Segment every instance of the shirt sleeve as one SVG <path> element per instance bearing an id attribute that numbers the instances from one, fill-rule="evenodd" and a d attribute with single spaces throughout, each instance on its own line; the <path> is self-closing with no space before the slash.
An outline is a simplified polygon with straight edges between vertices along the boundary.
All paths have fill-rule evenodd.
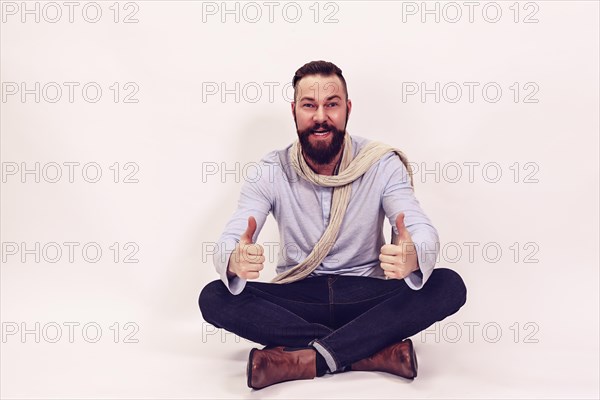
<path id="1" fill-rule="evenodd" d="M 242 292 L 247 281 L 238 277 L 228 278 L 227 273 L 227 268 L 230 256 L 247 226 L 248 217 L 253 216 L 257 223 L 257 228 L 252 239 L 254 244 L 266 220 L 267 216 L 271 212 L 274 202 L 273 190 L 274 170 L 272 163 L 265 158 L 258 164 L 259 168 L 248 168 L 245 175 L 236 211 L 232 215 L 219 239 L 217 250 L 213 257 L 214 266 L 221 279 L 232 294 L 236 295 Z"/>
<path id="2" fill-rule="evenodd" d="M 394 232 L 398 234 L 395 222 L 397 215 L 402 211 L 405 215 L 404 221 L 414 243 L 419 265 L 419 269 L 406 277 L 405 281 L 412 290 L 420 290 L 431 275 L 436 263 L 439 252 L 439 234 L 421 207 L 410 184 L 410 178 L 407 170 L 397 154 L 391 153 L 382 159 L 382 178 L 386 180 L 382 198 L 382 205 Z"/>

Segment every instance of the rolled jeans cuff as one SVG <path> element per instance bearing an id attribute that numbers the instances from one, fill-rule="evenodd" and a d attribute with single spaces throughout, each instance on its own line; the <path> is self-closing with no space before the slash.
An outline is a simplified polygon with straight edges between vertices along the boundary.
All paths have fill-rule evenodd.
<path id="1" fill-rule="evenodd" d="M 309 343 L 310 347 L 311 346 L 324 358 L 328 366 L 330 372 L 336 372 L 338 369 L 338 367 L 333 356 L 332 355 L 326 348 L 315 340 L 314 340 Z"/>

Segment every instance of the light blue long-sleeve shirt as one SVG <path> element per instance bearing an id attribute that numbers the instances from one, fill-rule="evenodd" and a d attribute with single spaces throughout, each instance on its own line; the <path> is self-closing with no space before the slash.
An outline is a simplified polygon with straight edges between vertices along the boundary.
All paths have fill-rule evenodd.
<path id="1" fill-rule="evenodd" d="M 433 271 L 439 251 L 439 239 L 437 231 L 423 211 L 414 193 L 407 170 L 397 155 L 390 152 L 373 165 L 364 175 L 353 182 L 350 201 L 335 244 L 329 253 L 311 275 L 337 274 L 385 278 L 379 259 L 380 249 L 384 245 L 383 220 L 387 217 L 396 234 L 395 220 L 398 213 L 405 212 L 404 222 L 416 247 L 419 269 L 403 279 L 415 291 L 423 286 Z M 298 176 L 291 165 L 288 152 L 291 145 L 284 149 L 270 152 L 253 168 L 248 168 L 237 208 L 221 236 L 213 258 L 215 267 L 221 278 L 232 294 L 240 294 L 247 281 L 238 277 L 228 278 L 226 272 L 230 255 L 242 234 L 246 230 L 248 217 L 252 216 L 256 219 L 257 227 L 253 239 L 254 244 L 270 212 L 278 223 L 280 240 L 276 270 L 279 274 L 303 261 L 321 237 L 329 222 L 333 188 L 323 187 L 313 184 Z M 369 140 L 356 136 L 351 135 L 354 157 Z"/>

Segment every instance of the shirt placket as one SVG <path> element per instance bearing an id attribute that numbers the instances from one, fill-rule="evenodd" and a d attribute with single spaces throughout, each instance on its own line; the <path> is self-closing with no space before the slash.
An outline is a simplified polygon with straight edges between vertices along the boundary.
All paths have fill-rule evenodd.
<path id="1" fill-rule="evenodd" d="M 332 189 L 327 187 L 319 187 L 319 191 L 321 199 L 322 213 L 323 223 L 325 228 L 329 225 L 330 215 L 332 196 Z"/>

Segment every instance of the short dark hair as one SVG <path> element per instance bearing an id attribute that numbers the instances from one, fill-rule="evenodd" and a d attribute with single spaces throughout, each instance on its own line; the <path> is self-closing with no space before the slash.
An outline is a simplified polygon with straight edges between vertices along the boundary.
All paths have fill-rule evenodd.
<path id="1" fill-rule="evenodd" d="M 329 76 L 334 75 L 338 76 L 342 83 L 346 96 L 346 101 L 348 98 L 348 92 L 346 82 L 341 69 L 331 62 L 320 60 L 318 61 L 312 61 L 304 65 L 297 70 L 292 80 L 292 84 L 294 88 L 294 100 L 296 99 L 297 91 L 297 84 L 304 76 L 314 75 Z"/>

